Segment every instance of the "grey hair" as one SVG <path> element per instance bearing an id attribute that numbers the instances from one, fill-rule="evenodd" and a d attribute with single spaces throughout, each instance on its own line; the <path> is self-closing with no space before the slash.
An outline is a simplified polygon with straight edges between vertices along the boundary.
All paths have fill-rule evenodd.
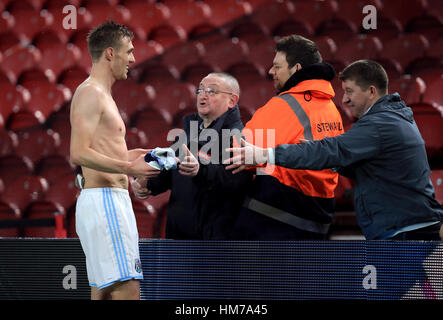
<path id="1" fill-rule="evenodd" d="M 229 87 L 231 88 L 232 92 L 240 97 L 240 87 L 238 82 L 236 78 L 229 74 L 224 72 L 212 72 L 207 75 L 208 76 L 216 76 L 225 80 Z"/>

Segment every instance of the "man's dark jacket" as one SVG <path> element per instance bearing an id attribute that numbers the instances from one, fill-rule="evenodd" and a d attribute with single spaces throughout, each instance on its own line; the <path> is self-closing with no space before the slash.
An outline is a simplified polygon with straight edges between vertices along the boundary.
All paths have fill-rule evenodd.
<path id="1" fill-rule="evenodd" d="M 247 172 L 233 175 L 222 163 L 222 156 L 225 160 L 230 156 L 223 149 L 229 147 L 222 144 L 222 129 L 227 135 L 230 130 L 237 129 L 239 134 L 243 128 L 238 106 L 234 106 L 217 119 L 208 128 L 215 130 L 210 132 L 206 129 L 201 128 L 202 120 L 197 113 L 185 116 L 183 120 L 184 133 L 178 141 L 186 141 L 188 148 L 192 151 L 198 145 L 200 158 L 193 154 L 200 161 L 200 168 L 197 176 L 193 177 L 182 176 L 177 170 L 163 171 L 157 178 L 148 180 L 147 188 L 155 195 L 171 189 L 167 215 L 166 238 L 175 239 L 186 239 L 223 240 L 230 239 L 230 235 L 243 202 L 247 187 L 252 178 L 251 174 Z M 176 144 L 177 149 L 176 153 L 178 157 L 181 146 Z M 210 134 L 216 132 L 218 136 L 211 138 Z M 195 130 L 191 131 L 191 122 Z M 207 156 L 211 157 L 211 162 L 209 163 Z M 198 128 L 198 137 L 196 133 L 195 128 Z M 229 143 L 232 147 L 232 136 Z M 218 148 L 218 154 L 214 151 Z"/>
<path id="2" fill-rule="evenodd" d="M 443 214 L 443 208 L 435 199 L 433 186 L 430 181 L 430 169 L 427 159 L 424 142 L 413 118 L 413 111 L 401 100 L 399 95 L 395 93 L 381 98 L 345 133 L 336 137 L 295 145 L 280 145 L 275 150 L 275 164 L 296 169 L 307 169 L 340 168 L 339 173 L 355 180 L 354 200 L 357 220 L 367 240 L 386 239 L 396 231 L 415 224 L 441 221 Z"/>

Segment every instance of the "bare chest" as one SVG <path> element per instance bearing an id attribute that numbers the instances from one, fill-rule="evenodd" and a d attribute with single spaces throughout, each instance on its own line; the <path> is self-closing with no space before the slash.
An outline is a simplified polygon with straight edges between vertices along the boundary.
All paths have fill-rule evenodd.
<path id="1" fill-rule="evenodd" d="M 124 137 L 126 132 L 125 124 L 115 103 L 111 98 L 106 104 L 106 108 L 104 109 L 100 119 L 100 123 L 99 127 L 102 134 L 108 135 L 108 137 Z"/>

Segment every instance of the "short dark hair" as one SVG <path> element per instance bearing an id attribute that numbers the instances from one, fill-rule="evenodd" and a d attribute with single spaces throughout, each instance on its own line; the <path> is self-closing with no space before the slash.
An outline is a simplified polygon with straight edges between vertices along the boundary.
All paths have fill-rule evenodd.
<path id="1" fill-rule="evenodd" d="M 117 50 L 121 47 L 122 42 L 121 41 L 124 37 L 128 37 L 132 40 L 134 38 L 134 34 L 125 26 L 119 24 L 112 21 L 108 21 L 91 30 L 87 37 L 88 49 L 91 56 L 93 62 L 97 62 L 100 58 L 103 52 L 107 48 L 111 47 Z"/>
<path id="2" fill-rule="evenodd" d="M 317 63 L 322 62 L 322 57 L 318 49 L 316 43 L 302 36 L 298 35 L 289 35 L 278 40 L 276 44 L 276 52 L 283 52 L 286 54 L 286 58 L 289 68 L 292 68 L 295 64 L 299 63 L 302 67 L 306 67 L 313 64 Z"/>
<path id="3" fill-rule="evenodd" d="M 372 85 L 376 87 L 379 92 L 383 95 L 387 94 L 388 88 L 388 82 L 389 82 L 387 74 L 384 68 L 378 63 L 374 61 L 370 60 L 359 60 L 352 63 L 339 73 L 339 79 L 342 81 L 349 80 L 353 80 L 361 89 L 366 90 Z"/>

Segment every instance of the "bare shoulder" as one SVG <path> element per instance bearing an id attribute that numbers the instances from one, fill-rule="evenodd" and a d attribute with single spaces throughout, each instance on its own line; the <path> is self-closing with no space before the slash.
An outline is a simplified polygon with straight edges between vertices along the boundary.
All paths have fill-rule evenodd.
<path id="1" fill-rule="evenodd" d="M 73 96 L 71 106 L 71 112 L 94 111 L 99 111 L 102 105 L 105 98 L 105 94 L 102 88 L 97 84 L 91 81 L 86 80 L 77 88 Z"/>

